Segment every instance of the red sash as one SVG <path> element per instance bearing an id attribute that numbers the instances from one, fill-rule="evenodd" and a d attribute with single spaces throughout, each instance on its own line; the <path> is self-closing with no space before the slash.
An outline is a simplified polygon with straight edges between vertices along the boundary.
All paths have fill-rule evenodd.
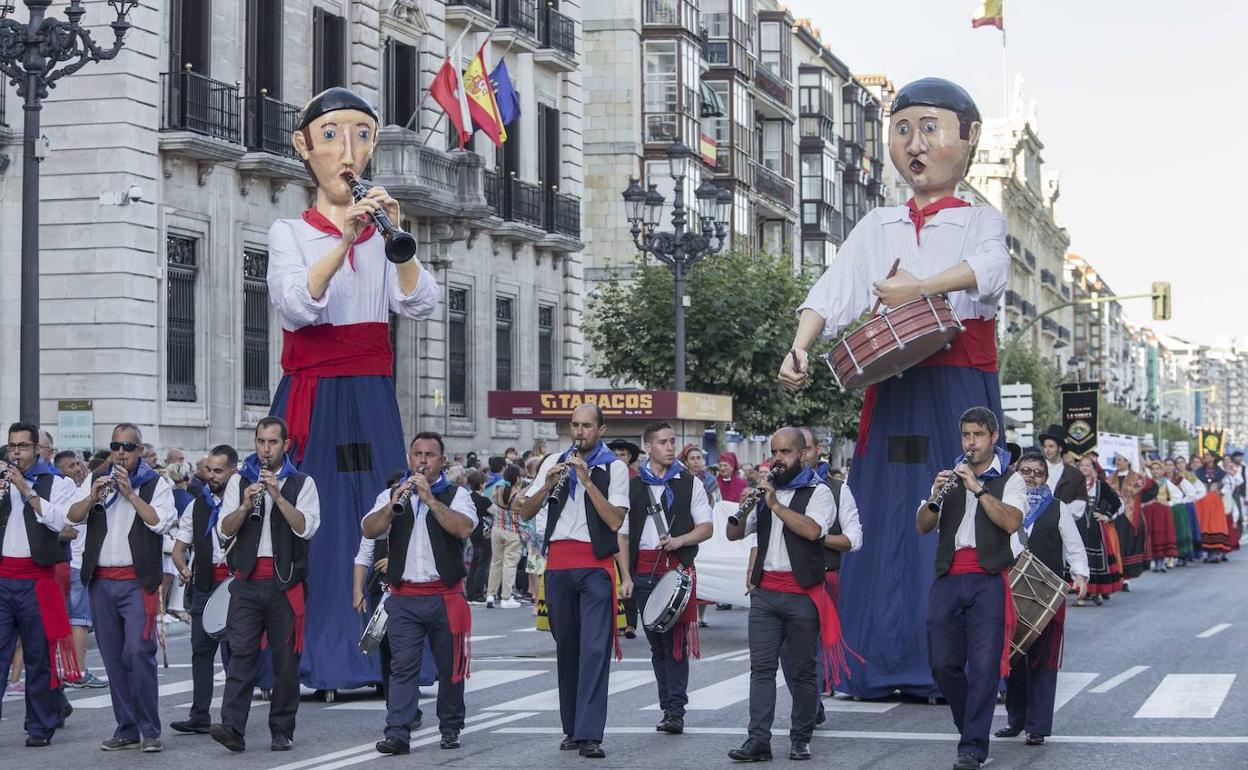
<path id="1" fill-rule="evenodd" d="M 32 558 L 0 557 L 0 579 L 23 580 L 33 580 L 36 600 L 42 626 L 49 645 L 50 664 L 50 687 L 54 689 L 59 687 L 62 681 L 77 682 L 80 677 L 80 668 L 73 642 L 66 604 L 57 581 L 55 568 L 51 566 L 38 566 Z"/>
<path id="2" fill-rule="evenodd" d="M 227 564 L 213 564 L 212 581 L 215 583 L 219 583 L 227 579 L 230 575 L 230 569 Z"/>
<path id="3" fill-rule="evenodd" d="M 450 586 L 439 580 L 422 583 L 402 582 L 390 588 L 390 593 L 395 596 L 443 596 L 452 638 L 454 664 L 453 669 L 452 681 L 458 683 L 470 676 L 471 647 L 470 643 L 471 623 L 471 611 L 465 599 L 463 580 L 459 581 Z"/>
<path id="4" fill-rule="evenodd" d="M 294 615 L 294 625 L 292 632 L 295 653 L 300 653 L 303 647 L 305 631 L 306 601 L 304 583 L 300 582 L 291 586 L 284 591 L 285 595 Z M 257 557 L 254 567 L 250 575 L 244 577 L 239 573 L 235 573 L 235 578 L 253 581 L 272 579 L 276 578 L 275 563 L 273 557 Z M 263 650 L 267 645 L 267 632 L 260 645 Z M 214 576 L 217 570 L 214 566 Z"/>
<path id="5" fill-rule="evenodd" d="M 861 662 L 863 658 L 851 649 L 843 640 L 840 621 L 836 608 L 822 581 L 809 587 L 802 587 L 795 579 L 792 572 L 782 572 L 764 571 L 759 585 L 762 589 L 785 593 L 807 595 L 814 604 L 819 616 L 822 651 L 826 664 L 825 669 L 829 678 L 833 684 L 840 684 L 842 674 L 849 675 L 846 652 L 850 653 Z M 821 690 L 825 683 L 820 683 Z"/>
<path id="6" fill-rule="evenodd" d="M 294 331 L 283 331 L 282 371 L 291 378 L 287 399 L 285 415 L 297 462 L 301 460 L 306 447 L 319 379 L 325 377 L 370 376 L 390 376 L 393 372 L 393 352 L 390 345 L 389 324 L 381 322 L 344 325 L 323 324 L 303 327 Z"/>
<path id="7" fill-rule="evenodd" d="M 1009 569 L 1000 572 L 1003 583 L 1005 595 L 1005 621 L 1003 651 L 1001 655 L 1000 676 L 1008 676 L 1010 669 L 1011 643 L 1016 629 L 1017 617 L 1009 581 Z M 955 551 L 950 568 L 946 574 L 952 576 L 971 574 L 989 574 L 979 563 L 976 548 L 960 548 Z"/>
<path id="8" fill-rule="evenodd" d="M 150 639 L 155 628 L 156 619 L 158 612 L 159 599 L 157 591 L 147 592 L 140 583 L 141 596 L 146 619 L 142 634 L 143 639 Z M 133 565 L 120 567 L 96 567 L 93 577 L 98 579 L 139 581 Z"/>
<path id="9" fill-rule="evenodd" d="M 698 629 L 697 604 L 697 579 L 696 570 L 691 566 L 687 571 L 692 579 L 692 593 L 673 630 L 673 660 L 683 660 L 687 644 L 690 657 L 700 660 L 700 639 Z M 672 570 L 678 562 L 667 552 L 657 549 L 640 549 L 638 553 L 634 575 L 649 574 L 662 575 Z"/>
<path id="10" fill-rule="evenodd" d="M 576 540 L 560 540 L 550 542 L 546 565 L 546 570 L 583 569 L 601 568 L 608 573 L 612 587 L 611 628 L 617 660 L 623 659 L 618 633 L 618 626 L 615 620 L 619 604 L 614 558 L 609 556 L 601 560 L 594 555 L 592 543 Z"/>

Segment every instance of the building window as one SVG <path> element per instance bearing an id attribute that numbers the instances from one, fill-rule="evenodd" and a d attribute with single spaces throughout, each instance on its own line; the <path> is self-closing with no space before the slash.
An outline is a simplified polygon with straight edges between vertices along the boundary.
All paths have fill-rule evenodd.
<path id="1" fill-rule="evenodd" d="M 450 417 L 467 417 L 467 359 L 468 293 L 466 289 L 448 289 L 448 371 L 447 398 Z"/>
<path id="2" fill-rule="evenodd" d="M 788 75 L 782 65 L 782 31 L 780 22 L 761 22 L 760 27 L 760 64 L 767 67 L 771 72 L 788 80 Z"/>
<path id="3" fill-rule="evenodd" d="M 280 99 L 282 91 L 282 3 L 262 0 L 248 0 L 247 5 L 245 67 L 244 71 L 246 96 L 254 99 L 262 93 L 272 99 Z"/>
<path id="4" fill-rule="evenodd" d="M 418 53 L 417 48 L 388 38 L 383 53 L 383 102 L 384 122 L 389 125 L 406 126 L 416 110 L 419 99 L 418 88 Z M 419 130 L 419 125 L 413 125 L 414 130 Z"/>
<path id="5" fill-rule="evenodd" d="M 243 401 L 245 405 L 268 406 L 270 402 L 269 379 L 269 303 L 267 283 L 267 251 L 250 249 L 245 249 L 243 259 L 244 289 L 243 338 Z"/>
<path id="6" fill-rule="evenodd" d="M 672 141 L 677 135 L 678 88 L 676 42 L 672 40 L 646 40 L 644 44 L 644 109 L 645 142 Z"/>
<path id="7" fill-rule="evenodd" d="M 190 66 L 191 70 L 205 76 L 210 75 L 211 16 L 211 0 L 173 0 L 170 6 L 169 62 L 171 72 L 182 72 L 186 66 Z"/>
<path id="8" fill-rule="evenodd" d="M 166 351 L 167 401 L 195 402 L 197 398 L 195 378 L 196 343 L 195 286 L 197 271 L 197 239 L 169 234 L 166 241 L 167 259 L 167 304 Z"/>
<path id="9" fill-rule="evenodd" d="M 552 390 L 554 386 L 554 366 L 555 352 L 554 321 L 555 307 L 548 305 L 541 305 L 538 309 L 538 346 L 539 350 L 538 385 L 539 390 Z"/>
<path id="10" fill-rule="evenodd" d="M 676 26 L 678 22 L 677 15 L 677 0 L 645 0 L 645 12 L 644 23 L 651 25 Z"/>
<path id="11" fill-rule="evenodd" d="M 496 372 L 496 390 L 512 390 L 513 325 L 513 298 L 496 298 L 495 334 Z"/>
<path id="12" fill-rule="evenodd" d="M 346 84 L 346 22 L 344 18 L 331 14 L 320 8 L 313 8 L 313 92 L 317 93 L 334 86 L 342 86 Z"/>

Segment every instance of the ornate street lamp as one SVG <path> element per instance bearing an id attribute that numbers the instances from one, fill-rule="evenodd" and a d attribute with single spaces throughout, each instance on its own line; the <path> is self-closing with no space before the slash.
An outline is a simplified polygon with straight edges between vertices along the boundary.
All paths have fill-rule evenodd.
<path id="1" fill-rule="evenodd" d="M 60 78 L 74 73 L 87 64 L 115 58 L 123 46 L 123 39 L 131 26 L 129 16 L 139 0 L 107 0 L 117 17 L 110 25 L 116 38 L 111 48 L 102 50 L 79 23 L 86 12 L 80 0 L 71 0 L 64 13 L 66 20 L 44 16 L 53 0 L 23 0 L 29 12 L 29 22 L 24 24 L 9 17 L 15 9 L 11 2 L 0 3 L 0 72 L 16 86 L 17 96 L 23 99 L 24 117 L 23 134 L 21 288 L 20 315 L 20 381 L 19 414 L 23 421 L 38 423 L 40 415 L 39 269 L 39 164 L 44 154 L 40 146 L 42 101 Z"/>
<path id="2" fill-rule="evenodd" d="M 675 281 L 675 390 L 684 391 L 686 382 L 685 280 L 690 267 L 704 257 L 721 251 L 727 242 L 728 224 L 733 198 L 731 191 L 721 188 L 705 179 L 695 192 L 697 223 L 690 228 L 684 200 L 684 186 L 692 153 L 678 138 L 668 149 L 669 171 L 675 183 L 671 217 L 673 231 L 657 232 L 666 201 L 652 183 L 644 191 L 638 179 L 632 177 L 623 197 L 634 243 L 639 250 L 656 258 L 673 270 Z"/>

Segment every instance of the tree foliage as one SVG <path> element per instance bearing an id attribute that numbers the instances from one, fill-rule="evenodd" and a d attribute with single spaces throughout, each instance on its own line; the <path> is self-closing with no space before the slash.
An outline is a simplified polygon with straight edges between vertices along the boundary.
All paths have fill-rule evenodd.
<path id="1" fill-rule="evenodd" d="M 784 424 L 815 425 L 852 437 L 855 433 L 861 397 L 840 391 L 819 358 L 827 344 L 812 350 L 813 383 L 795 395 L 781 388 L 776 376 L 796 330 L 795 308 L 804 300 L 811 278 L 794 274 L 789 261 L 765 255 L 747 255 L 733 251 L 710 256 L 693 266 L 685 289 L 691 304 L 686 310 L 687 389 L 733 396 L 735 427 L 744 433 L 767 433 Z M 638 261 L 632 280 L 604 282 L 587 306 L 586 336 L 594 351 L 588 370 L 617 383 L 635 383 L 647 388 L 671 388 L 674 377 L 674 277 L 667 266 Z"/>
<path id="2" fill-rule="evenodd" d="M 1098 431 L 1139 436 L 1157 433 L 1157 422 L 1146 419 L 1130 411 L 1126 408 L 1108 401 L 1103 395 L 1099 398 L 1098 409 Z M 1195 446 L 1195 437 L 1179 424 L 1164 420 L 1161 424 L 1161 438 L 1171 444 L 1178 441 L 1186 441 Z"/>
<path id="3" fill-rule="evenodd" d="M 1061 424 L 1060 377 L 1055 368 L 1031 347 L 1016 342 L 1006 344 L 1000 351 L 1004 366 L 1001 378 L 1002 384 L 1027 383 L 1032 385 L 1033 411 L 1033 423 L 1038 433 L 1053 424 Z"/>

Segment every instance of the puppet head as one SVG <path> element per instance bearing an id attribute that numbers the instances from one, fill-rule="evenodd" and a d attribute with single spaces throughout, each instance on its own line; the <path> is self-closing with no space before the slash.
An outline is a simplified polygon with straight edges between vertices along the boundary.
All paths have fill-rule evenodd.
<path id="1" fill-rule="evenodd" d="M 937 197 L 954 194 L 958 183 L 968 173 L 980 135 L 982 123 L 978 108 L 965 90 L 952 82 L 938 78 L 923 78 L 901 88 L 891 105 L 889 149 L 892 162 L 918 196 Z"/>
<path id="2" fill-rule="evenodd" d="M 313 97 L 300 113 L 291 142 L 320 192 L 336 205 L 349 205 L 352 201 L 350 190 L 341 176 L 342 171 L 349 169 L 358 176 L 362 176 L 376 144 L 379 115 L 369 102 L 346 88 L 332 87 Z"/>

